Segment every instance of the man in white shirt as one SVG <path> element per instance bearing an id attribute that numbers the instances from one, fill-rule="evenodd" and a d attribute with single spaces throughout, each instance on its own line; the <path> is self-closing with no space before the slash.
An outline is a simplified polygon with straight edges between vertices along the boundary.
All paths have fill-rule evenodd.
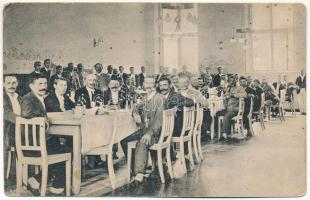
<path id="1" fill-rule="evenodd" d="M 11 147 L 15 147 L 15 125 L 16 117 L 21 115 L 20 99 L 17 93 L 15 92 L 18 85 L 18 82 L 16 77 L 12 75 L 8 75 L 4 77 L 4 88 L 3 95 L 4 127 L 4 160 L 5 172 L 7 171 L 6 167 L 7 167 L 8 158 L 7 155 L 8 155 L 7 151 L 10 151 Z M 12 170 L 10 171 L 12 175 L 15 171 L 15 163 L 14 163 L 16 155 L 14 154 L 12 155 L 13 159 L 11 159 L 13 162 L 11 166 L 13 166 Z M 6 180 L 5 185 L 8 185 L 9 182 L 12 182 Z M 15 176 L 10 176 L 12 178 Z"/>

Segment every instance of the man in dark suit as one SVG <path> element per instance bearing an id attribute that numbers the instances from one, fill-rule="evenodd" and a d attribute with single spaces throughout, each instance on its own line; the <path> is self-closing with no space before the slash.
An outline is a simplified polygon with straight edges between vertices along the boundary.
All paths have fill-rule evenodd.
<path id="1" fill-rule="evenodd" d="M 283 76 L 279 75 L 278 74 L 278 78 L 277 82 L 275 82 L 272 84 L 275 89 L 277 92 L 278 97 L 280 98 L 280 90 L 286 89 L 286 88 L 284 84 L 282 84 L 281 77 Z"/>
<path id="2" fill-rule="evenodd" d="M 21 116 L 25 118 L 44 117 L 46 118 L 46 122 L 48 125 L 48 121 L 45 108 L 44 99 L 47 93 L 47 81 L 45 76 L 36 76 L 31 79 L 29 85 L 32 91 L 25 95 L 21 103 Z M 49 172 L 49 177 L 55 177 L 52 186 L 50 189 L 51 193 L 59 194 L 64 192 L 65 180 L 65 163 L 60 163 L 52 166 L 52 168 Z M 46 133 L 46 146 L 48 155 L 57 154 L 67 152 L 60 144 L 59 139 L 55 136 L 50 135 Z M 28 183 L 31 189 L 31 191 L 35 190 L 37 195 L 39 189 L 41 177 L 41 171 L 40 173 L 28 179 Z M 29 151 L 25 151 L 23 155 L 30 156 L 38 156 L 38 152 Z"/>
<path id="3" fill-rule="evenodd" d="M 20 100 L 21 102 L 21 100 L 17 93 L 15 92 L 18 85 L 18 82 L 16 77 L 12 75 L 8 75 L 4 77 L 3 103 L 4 119 L 4 130 L 3 128 L 4 140 L 4 165 L 5 169 L 4 172 L 6 173 L 7 169 L 6 169 L 8 161 L 8 151 L 10 151 L 12 147 L 15 147 L 15 127 L 16 117 L 21 115 Z M 12 157 L 11 161 L 12 161 L 11 169 L 14 169 L 9 172 L 15 172 L 14 168 L 15 164 L 15 160 L 16 156 L 15 153 L 12 153 Z M 5 185 L 8 185 L 9 182 L 11 182 L 11 178 L 10 180 L 5 182 Z M 9 177 L 13 178 L 15 174 L 15 173 L 11 174 L 12 176 Z"/>
<path id="4" fill-rule="evenodd" d="M 73 73 L 74 73 L 73 71 L 74 67 L 73 63 L 68 63 L 67 69 L 66 67 L 63 71 L 62 77 L 63 76 L 67 81 L 67 89 L 66 93 L 69 94 L 70 94 L 72 90 L 74 91 L 77 89 L 74 87 L 73 78 Z"/>
<path id="5" fill-rule="evenodd" d="M 65 93 L 67 88 L 67 80 L 61 77 L 60 78 L 56 78 L 54 84 L 55 91 L 50 93 L 44 100 L 45 105 L 47 113 L 48 112 L 63 112 L 67 110 L 70 110 L 75 107 L 75 105 L 71 100 Z"/>
<path id="6" fill-rule="evenodd" d="M 34 71 L 29 74 L 29 77 L 41 75 L 41 62 L 39 61 L 35 61 L 34 66 Z"/>
<path id="7" fill-rule="evenodd" d="M 254 79 L 253 82 L 253 88 L 255 91 L 254 103 L 253 108 L 253 112 L 258 112 L 261 107 L 262 94 L 265 92 L 263 90 L 260 86 L 260 81 L 258 79 Z"/>
<path id="8" fill-rule="evenodd" d="M 43 69 L 42 67 L 40 71 L 42 75 L 46 77 L 48 81 L 48 83 L 51 75 L 51 70 L 50 68 L 51 64 L 51 60 L 49 59 L 45 59 L 44 61 L 44 65 Z"/>
<path id="9" fill-rule="evenodd" d="M 104 92 L 104 105 L 113 105 L 118 107 L 116 108 L 124 109 L 126 105 L 127 99 L 127 93 L 125 93 L 123 89 L 122 91 L 120 87 L 120 83 L 118 80 L 112 79 L 109 83 L 109 89 Z"/>
<path id="10" fill-rule="evenodd" d="M 143 88 L 144 84 L 145 72 L 145 68 L 143 65 L 141 68 L 141 72 L 138 76 L 138 87 Z"/>
<path id="11" fill-rule="evenodd" d="M 214 75 L 213 78 L 213 87 L 217 87 L 221 85 L 222 76 L 226 76 L 227 75 L 223 74 L 223 69 L 220 65 L 217 69 L 218 70 L 218 74 Z"/>
<path id="12" fill-rule="evenodd" d="M 85 87 L 83 87 L 75 92 L 75 102 L 77 103 L 81 103 L 86 106 L 87 109 L 94 107 L 99 103 L 102 102 L 103 104 L 103 92 L 95 88 L 96 82 L 96 75 L 94 74 L 87 74 L 86 77 L 85 83 Z"/>
<path id="13" fill-rule="evenodd" d="M 102 70 L 103 68 L 101 63 L 96 63 L 94 67 L 96 72 L 96 74 L 95 72 L 96 78 L 95 89 L 100 90 L 102 92 L 106 91 L 108 89 L 108 85 L 111 78 L 108 74 L 103 73 Z"/>
<path id="14" fill-rule="evenodd" d="M 119 66 L 119 71 L 118 78 L 121 78 L 123 83 L 126 83 L 128 78 L 128 74 L 124 73 L 124 67 L 123 66 Z"/>
<path id="15" fill-rule="evenodd" d="M 54 85 L 55 79 L 60 78 L 62 78 L 62 74 L 63 70 L 62 66 L 58 65 L 57 67 L 56 65 L 56 74 L 55 74 L 52 76 L 51 77 L 49 82 L 49 86 L 48 90 L 51 92 L 53 92 L 55 88 L 54 89 Z"/>
<path id="16" fill-rule="evenodd" d="M 138 75 L 134 73 L 134 67 L 130 67 L 130 74 L 128 74 L 129 85 L 134 87 L 138 87 L 138 83 L 139 85 L 138 80 L 139 82 L 138 78 Z"/>
<path id="17" fill-rule="evenodd" d="M 303 115 L 307 114 L 306 113 L 306 104 L 307 100 L 306 95 L 306 74 L 304 68 L 303 70 L 302 68 L 301 73 L 297 78 L 295 82 L 295 83 L 297 86 L 298 101 L 300 112 Z"/>

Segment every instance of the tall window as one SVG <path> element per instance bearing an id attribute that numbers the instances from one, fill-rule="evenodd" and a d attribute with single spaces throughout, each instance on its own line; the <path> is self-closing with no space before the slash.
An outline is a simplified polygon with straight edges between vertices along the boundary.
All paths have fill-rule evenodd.
<path id="1" fill-rule="evenodd" d="M 160 65 L 168 67 L 170 72 L 175 68 L 180 70 L 184 64 L 185 66 L 186 64 L 187 70 L 193 70 L 197 71 L 198 67 L 198 19 L 197 4 L 161 4 L 160 10 L 161 26 L 159 30 L 161 54 L 160 59 Z"/>
<path id="2" fill-rule="evenodd" d="M 250 35 L 252 42 L 252 66 L 254 71 L 291 71 L 295 70 L 294 63 L 294 34 L 293 11 L 293 4 L 253 4 L 250 8 L 250 25 L 251 31 Z"/>

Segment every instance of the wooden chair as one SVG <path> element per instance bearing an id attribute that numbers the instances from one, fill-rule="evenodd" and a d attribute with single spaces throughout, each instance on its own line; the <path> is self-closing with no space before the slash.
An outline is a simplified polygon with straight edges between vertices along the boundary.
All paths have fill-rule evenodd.
<path id="1" fill-rule="evenodd" d="M 251 96 L 250 98 L 250 108 L 249 112 L 247 116 L 248 119 L 249 127 L 253 135 L 255 135 L 252 124 L 253 123 L 252 118 L 253 112 L 254 100 Z"/>
<path id="2" fill-rule="evenodd" d="M 284 121 L 285 121 L 284 113 L 284 109 L 285 95 L 287 90 L 285 89 L 281 90 L 280 91 L 280 100 L 277 104 L 273 105 L 270 106 L 274 109 L 277 108 L 279 109 L 279 117 L 281 122 Z"/>
<path id="3" fill-rule="evenodd" d="M 183 110 L 183 121 L 181 133 L 179 137 L 172 137 L 172 143 L 176 144 L 179 149 L 181 162 L 183 167 L 184 167 L 184 171 L 186 171 L 185 153 L 184 149 L 185 150 L 184 146 L 187 141 L 188 147 L 188 153 L 191 166 L 194 167 L 194 164 L 192 152 L 192 138 L 194 125 L 195 115 L 195 108 L 194 106 L 192 107 L 184 107 Z"/>
<path id="4" fill-rule="evenodd" d="M 196 112 L 195 123 L 193 131 L 193 141 L 194 153 L 197 161 L 200 162 L 203 160 L 202 150 L 201 143 L 201 128 L 203 120 L 203 108 L 198 104 L 196 104 Z"/>
<path id="5" fill-rule="evenodd" d="M 235 129 L 234 129 L 235 127 L 237 131 L 241 136 L 246 137 L 243 125 L 243 121 L 244 105 L 244 98 L 239 98 L 239 105 L 238 112 L 236 116 L 231 119 L 233 120 L 231 120 L 234 126 L 234 128 L 232 125 L 232 133 L 230 134 L 233 134 Z M 221 124 L 223 123 L 224 117 L 225 116 L 219 116 L 218 119 L 218 126 L 219 140 L 221 136 L 220 132 L 221 128 Z"/>
<path id="6" fill-rule="evenodd" d="M 10 147 L 9 151 L 7 152 L 8 154 L 8 160 L 6 173 L 6 177 L 4 178 L 8 179 L 10 174 L 12 159 L 12 153 L 15 152 L 15 148 L 14 147 Z"/>
<path id="7" fill-rule="evenodd" d="M 66 162 L 66 196 L 70 196 L 71 180 L 71 153 L 56 154 L 52 155 L 47 155 L 46 142 L 45 122 L 45 118 L 41 117 L 29 119 L 27 119 L 20 117 L 16 117 L 16 140 L 17 162 L 16 169 L 17 183 L 16 190 L 17 194 L 20 194 L 22 186 L 22 182 L 27 185 L 28 173 L 28 165 L 40 166 L 42 170 L 41 191 L 40 190 L 41 196 L 45 196 L 46 192 L 48 175 L 48 165 L 62 162 Z M 23 151 L 31 151 L 40 153 L 40 157 L 36 157 L 24 156 Z"/>
<path id="8" fill-rule="evenodd" d="M 159 172 L 162 184 L 166 182 L 165 181 L 163 169 L 163 161 L 162 154 L 163 150 L 166 150 L 166 156 L 169 174 L 172 179 L 173 177 L 172 169 L 171 156 L 170 158 L 171 139 L 173 131 L 174 126 L 175 116 L 176 109 L 171 109 L 163 111 L 163 122 L 160 137 L 157 143 L 153 144 L 150 148 L 150 150 L 157 151 L 157 160 Z M 127 155 L 128 153 L 127 160 L 128 158 L 127 165 L 127 181 L 130 182 L 131 174 L 132 151 L 132 150 L 136 148 L 137 141 L 133 141 L 128 143 L 128 150 Z"/>
<path id="9" fill-rule="evenodd" d="M 112 189 L 115 189 L 116 187 L 116 180 L 113 163 L 113 145 L 117 143 L 118 143 L 117 132 L 117 118 L 114 118 L 112 125 L 112 133 L 107 133 L 109 132 L 104 133 L 108 136 L 111 135 L 110 141 L 108 145 L 101 147 L 95 148 L 85 154 L 86 155 L 98 155 L 103 156 L 101 157 L 107 156 L 108 159 L 107 159 L 109 178 L 111 183 Z"/>
<path id="10" fill-rule="evenodd" d="M 258 120 L 260 123 L 262 130 L 265 130 L 266 129 L 264 121 L 264 115 L 265 99 L 265 95 L 263 92 L 261 95 L 261 105 L 259 110 L 255 112 L 253 112 L 253 115 L 256 117 L 252 119 L 252 123 L 253 122 L 256 120 Z"/>
<path id="11" fill-rule="evenodd" d="M 296 117 L 295 101 L 295 96 L 297 96 L 297 93 L 295 89 L 292 91 L 291 97 L 291 101 L 287 100 L 286 100 L 283 102 L 288 104 L 291 111 L 292 116 L 295 117 Z M 285 111 L 284 114 L 285 116 Z"/>

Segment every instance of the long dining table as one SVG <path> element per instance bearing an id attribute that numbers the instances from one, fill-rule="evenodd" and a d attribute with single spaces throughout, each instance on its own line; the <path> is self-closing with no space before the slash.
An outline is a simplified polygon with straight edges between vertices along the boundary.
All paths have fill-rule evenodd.
<path id="1" fill-rule="evenodd" d="M 114 111 L 111 111 L 104 115 L 85 115 L 78 117 L 75 115 L 73 111 L 59 112 L 51 113 L 47 113 L 48 118 L 50 126 L 48 130 L 48 134 L 63 136 L 72 136 L 73 140 L 72 179 L 72 190 L 73 194 L 77 195 L 80 191 L 81 177 L 81 156 L 89 151 L 93 148 L 95 148 L 109 144 L 110 140 L 109 128 L 112 124 L 113 118 L 117 117 L 119 122 L 117 126 L 117 141 L 120 141 L 130 135 L 137 130 L 136 124 L 131 116 L 131 110 L 118 110 Z"/>

